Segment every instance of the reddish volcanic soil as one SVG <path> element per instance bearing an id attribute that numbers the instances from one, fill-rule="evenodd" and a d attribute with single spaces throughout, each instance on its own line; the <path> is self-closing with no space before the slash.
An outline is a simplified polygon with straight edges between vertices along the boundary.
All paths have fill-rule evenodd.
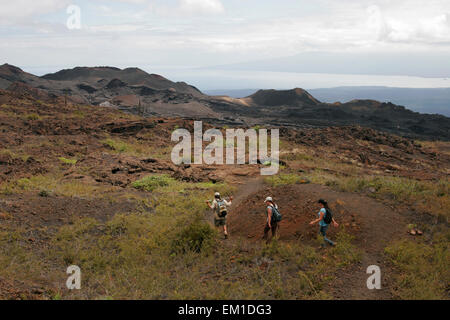
<path id="1" fill-rule="evenodd" d="M 317 192 L 318 186 L 310 185 L 290 185 L 274 188 L 266 187 L 259 191 L 250 195 L 235 207 L 230 214 L 230 230 L 233 234 L 237 234 L 252 239 L 260 239 L 265 225 L 266 218 L 264 200 L 268 196 L 273 196 L 283 216 L 283 220 L 280 224 L 280 228 L 279 232 L 281 240 L 311 240 L 317 237 L 318 226 L 310 226 L 308 223 L 317 218 L 317 213 L 320 209 L 317 202 L 320 197 L 327 199 L 334 214 L 336 220 L 350 233 L 355 234 L 360 230 L 360 217 L 357 212 L 348 210 L 345 202 L 338 197 L 330 197 L 330 192 Z M 330 228 L 329 232 L 332 238 L 336 232 L 335 228 Z"/>

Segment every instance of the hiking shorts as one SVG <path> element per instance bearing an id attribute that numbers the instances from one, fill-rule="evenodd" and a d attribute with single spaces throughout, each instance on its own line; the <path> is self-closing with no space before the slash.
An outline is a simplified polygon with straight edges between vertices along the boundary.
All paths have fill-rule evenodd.
<path id="1" fill-rule="evenodd" d="M 214 223 L 216 227 L 225 226 L 226 224 L 226 217 L 222 218 L 216 218 L 214 219 Z"/>

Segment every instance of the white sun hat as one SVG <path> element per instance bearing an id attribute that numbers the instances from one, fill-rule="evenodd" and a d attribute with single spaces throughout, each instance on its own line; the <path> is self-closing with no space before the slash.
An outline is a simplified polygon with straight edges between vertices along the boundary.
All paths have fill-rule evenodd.
<path id="1" fill-rule="evenodd" d="M 273 202 L 273 198 L 272 197 L 268 197 L 265 199 L 265 203 L 268 202 Z"/>

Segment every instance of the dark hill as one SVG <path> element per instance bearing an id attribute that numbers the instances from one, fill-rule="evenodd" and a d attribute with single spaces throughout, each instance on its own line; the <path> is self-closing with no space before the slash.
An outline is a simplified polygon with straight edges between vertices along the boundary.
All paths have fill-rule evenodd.
<path id="1" fill-rule="evenodd" d="M 306 91 L 300 88 L 296 88 L 291 90 L 259 90 L 254 94 L 248 97 L 252 99 L 255 104 L 260 105 L 266 106 L 299 105 L 316 105 L 320 103 L 319 101 L 312 96 Z"/>
<path id="2" fill-rule="evenodd" d="M 5 89 L 9 87 L 12 83 L 16 82 L 27 83 L 31 85 L 36 87 L 44 82 L 43 80 L 36 76 L 25 72 L 21 69 L 15 66 L 13 66 L 8 64 L 4 64 L 0 66 L 0 89 Z"/>
<path id="3" fill-rule="evenodd" d="M 114 67 L 77 67 L 72 69 L 67 69 L 61 70 L 55 73 L 49 74 L 42 76 L 43 79 L 59 81 L 66 81 L 81 80 L 85 81 L 91 78 L 107 78 L 113 74 L 122 70 Z"/>
<path id="4" fill-rule="evenodd" d="M 97 85 L 99 81 L 103 80 L 110 81 L 117 79 L 129 85 L 144 85 L 153 89 L 160 90 L 164 90 L 172 88 L 179 92 L 192 94 L 195 95 L 201 95 L 200 91 L 194 87 L 182 82 L 173 82 L 159 75 L 154 74 L 150 74 L 138 68 L 131 68 L 121 69 L 113 67 L 78 67 L 71 69 L 67 69 L 51 74 L 44 75 L 42 79 L 58 81 L 77 82 L 82 82 L 87 83 L 93 86 Z"/>

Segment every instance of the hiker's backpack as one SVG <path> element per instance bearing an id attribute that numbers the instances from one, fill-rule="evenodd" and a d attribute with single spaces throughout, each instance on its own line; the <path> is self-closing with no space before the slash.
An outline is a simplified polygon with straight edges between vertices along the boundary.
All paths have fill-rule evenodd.
<path id="1" fill-rule="evenodd" d="M 227 213 L 227 207 L 225 203 L 225 201 L 221 200 L 217 200 L 218 211 L 218 215 L 221 219 L 222 218 L 226 217 Z"/>
<path id="2" fill-rule="evenodd" d="M 282 215 L 277 207 L 278 206 L 271 206 L 272 210 L 272 221 L 276 222 L 280 222 L 282 219 Z"/>
<path id="3" fill-rule="evenodd" d="M 325 212 L 326 211 L 324 215 L 323 221 L 328 225 L 332 223 L 333 215 L 332 211 L 329 209 L 325 208 Z"/>

